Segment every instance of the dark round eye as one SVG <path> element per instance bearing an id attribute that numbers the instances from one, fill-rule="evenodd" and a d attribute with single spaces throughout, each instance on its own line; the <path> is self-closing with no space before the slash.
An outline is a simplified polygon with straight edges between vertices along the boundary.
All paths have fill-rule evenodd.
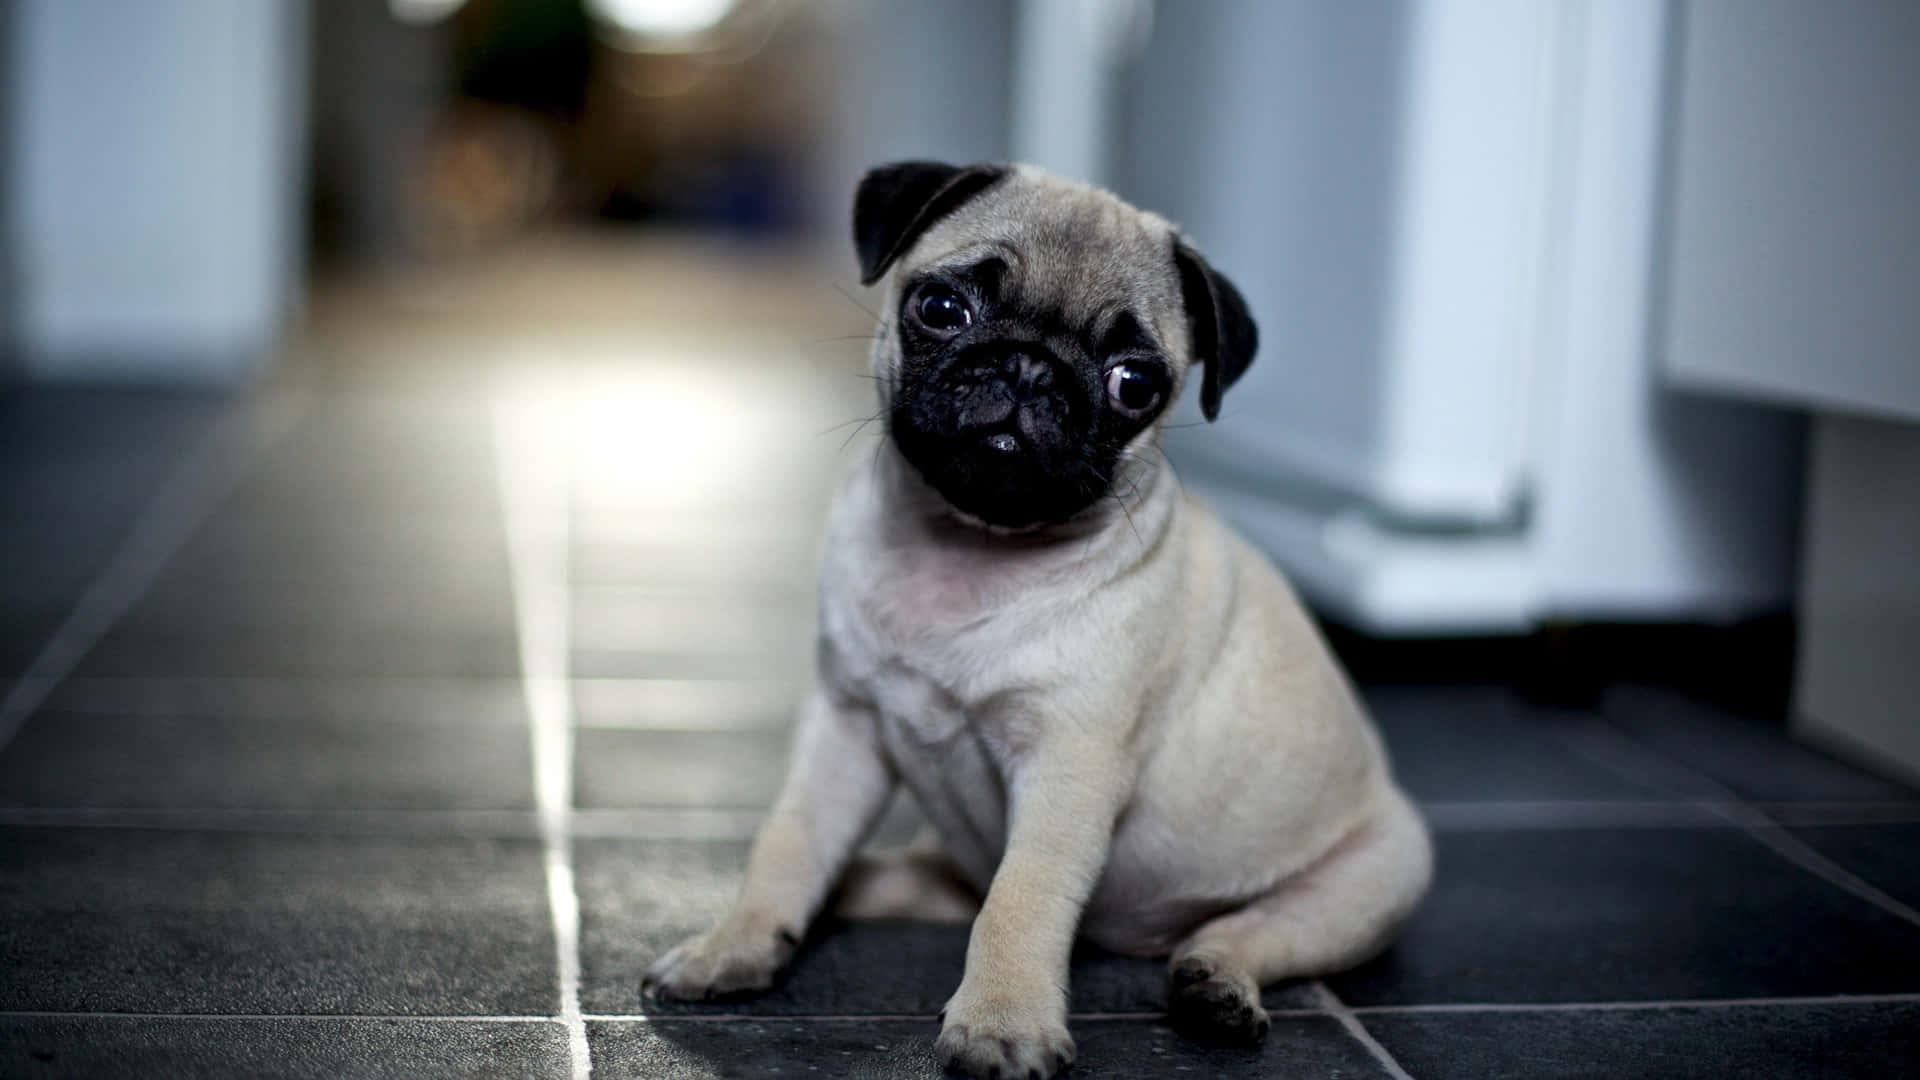
<path id="1" fill-rule="evenodd" d="M 930 330 L 943 333 L 956 331 L 967 326 L 972 318 L 971 310 L 963 299 L 951 289 L 938 285 L 930 285 L 923 288 L 913 308 L 919 321 Z"/>
<path id="2" fill-rule="evenodd" d="M 1121 413 L 1136 417 L 1150 410 L 1160 402 L 1164 392 L 1163 378 L 1156 369 L 1143 365 L 1123 363 L 1111 368 L 1107 374 L 1106 387 L 1109 398 Z"/>

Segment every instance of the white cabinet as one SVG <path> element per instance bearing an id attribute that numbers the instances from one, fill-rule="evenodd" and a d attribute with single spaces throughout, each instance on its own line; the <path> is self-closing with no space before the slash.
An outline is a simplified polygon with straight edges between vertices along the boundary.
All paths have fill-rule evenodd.
<path id="1" fill-rule="evenodd" d="M 1819 408 L 1920 422 L 1920 5 L 1907 0 L 1859 0 L 1817 5 L 1790 0 L 1688 4 L 1677 90 L 1671 296 L 1665 359 L 1668 373 L 1689 386 Z"/>
<path id="2" fill-rule="evenodd" d="M 1814 411 L 1815 438 L 1808 487 L 1794 711 L 1801 732 L 1881 766 L 1920 778 L 1920 496 L 1920 7 L 1906 0 L 1858 0 L 1817 6 L 1783 0 L 1688 4 L 1677 90 L 1672 260 L 1664 358 L 1670 376 L 1703 391 L 1783 402 Z"/>

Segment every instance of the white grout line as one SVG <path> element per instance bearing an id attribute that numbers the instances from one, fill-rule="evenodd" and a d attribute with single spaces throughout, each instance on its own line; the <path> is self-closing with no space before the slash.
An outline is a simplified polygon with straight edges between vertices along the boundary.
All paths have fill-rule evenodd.
<path id="1" fill-rule="evenodd" d="M 1322 1006 L 1272 1009 L 1271 1017 L 1420 1015 L 1425 1014 L 1504 1014 L 1650 1011 L 1677 1009 L 1777 1008 L 1898 1004 L 1920 1004 L 1920 992 L 1763 998 L 1693 999 L 1528 1003 L 1444 1003 L 1348 1006 L 1317 982 L 1313 989 Z M 436 1023 L 474 1023 L 563 1024 L 563 1018 L 540 1015 L 272 1014 L 106 1012 L 0 1009 L 0 1018 L 291 1021 L 412 1021 Z M 867 1022 L 937 1022 L 936 1014 L 894 1013 L 794 1014 L 748 1013 L 621 1014 L 583 1013 L 582 1022 L 602 1023 L 715 1022 L 780 1022 L 813 1023 Z M 1069 1014 L 1071 1022 L 1158 1022 L 1166 1016 L 1161 1010 Z"/>
<path id="2" fill-rule="evenodd" d="M 4 748 L 17 731 L 112 626 L 145 593 L 168 560 L 256 463 L 261 453 L 288 431 L 304 412 L 308 400 L 296 391 L 266 391 L 256 400 L 241 403 L 193 448 L 162 484 L 134 522 L 128 534 L 26 670 L 0 701 L 0 748 Z"/>
<path id="3" fill-rule="evenodd" d="M 1668 801 L 1542 800 L 1538 801 L 1448 801 L 1423 803 L 1420 807 L 1430 827 L 1437 832 L 1490 832 L 1600 828 L 1726 828 L 1726 821 L 1694 801 Z"/>
<path id="4" fill-rule="evenodd" d="M 754 1013 L 666 1013 L 662 1014 L 586 1014 L 588 1022 L 633 1023 L 696 1022 L 772 1022 L 777 1021 L 819 1023 L 844 1022 L 890 1022 L 939 1023 L 939 1014 L 896 1013 L 796 1014 Z M 1069 1022 L 1158 1022 L 1166 1019 L 1166 1011 L 1134 1011 L 1069 1013 Z M 1328 1016 L 1327 1010 L 1316 1008 L 1271 1009 L 1270 1016 Z"/>
<path id="5" fill-rule="evenodd" d="M 1911 824 L 1920 823 L 1920 802 L 1818 802 L 1790 803 L 1771 802 L 1751 804 L 1778 824 L 1795 828 L 1813 828 Z"/>
<path id="6" fill-rule="evenodd" d="M 1394 1080 L 1413 1080 L 1410 1076 L 1385 1047 L 1381 1045 L 1350 1008 L 1322 981 L 1316 980 L 1312 983 L 1313 993 L 1327 1014 L 1337 1020 L 1350 1036 L 1363 1045 L 1387 1074 Z"/>
<path id="7" fill-rule="evenodd" d="M 176 830 L 361 836 L 446 836 L 512 838 L 542 835 L 539 811 L 510 808 L 446 810 L 386 808 L 244 807 L 74 807 L 0 806 L 0 827 L 32 827 Z M 1756 826 L 1739 818 L 1740 805 L 1700 800 L 1665 803 L 1543 802 L 1447 802 L 1422 804 L 1429 826 L 1437 833 L 1599 829 L 1715 829 L 1749 831 Z M 660 806 L 575 809 L 567 816 L 569 838 L 729 842 L 752 839 L 766 815 L 766 807 Z M 1761 809 L 1777 826 L 1799 828 L 1904 824 L 1920 821 L 1920 804 L 1809 804 L 1771 804 Z"/>
<path id="8" fill-rule="evenodd" d="M 546 837 L 551 823 L 537 810 L 452 810 L 176 807 L 58 807 L 0 806 L 0 827 L 26 827 L 171 830 L 358 836 L 448 836 L 501 838 Z M 767 810 L 693 807 L 659 807 L 610 810 L 575 810 L 567 816 L 567 838 L 613 838 L 629 840 L 734 841 L 751 840 Z"/>
<path id="9" fill-rule="evenodd" d="M 475 836 L 512 838 L 541 835 L 538 815 L 524 810 L 480 810 L 458 811 L 385 809 L 367 810 L 220 808 L 76 808 L 0 807 L 0 826 L 203 831 L 339 836 Z"/>
<path id="10" fill-rule="evenodd" d="M 71 677 L 61 682 L 45 705 L 63 712 L 114 717 L 156 717 L 234 720 L 381 719 L 395 722 L 442 721 L 455 714 L 463 726 L 509 724 L 517 731 L 525 724 L 524 709 L 515 707 L 510 717 L 494 703 L 520 698 L 522 680 L 517 676 L 231 676 Z"/>
<path id="11" fill-rule="evenodd" d="M 569 644 L 571 473 L 572 432 L 565 424 L 567 397 L 552 392 L 528 394 L 503 380 L 494 388 L 495 456 L 509 556 L 524 687 L 528 705 L 536 797 L 555 942 L 560 1020 L 567 1029 L 572 1080 L 588 1080 L 593 1066 L 581 1008 L 580 912 L 571 858 L 572 767 L 573 747 Z"/>
<path id="12" fill-rule="evenodd" d="M 258 1014 L 62 1011 L 38 1010 L 0 1010 L 0 1018 L 155 1020 L 274 1022 L 281 1021 L 316 1022 L 392 1022 L 403 1021 L 431 1023 L 559 1024 L 558 1018 L 541 1015 L 421 1015 L 399 1014 Z"/>
<path id="13" fill-rule="evenodd" d="M 0 826 L 220 831 L 333 835 L 428 835 L 514 837 L 542 835 L 539 811 L 509 808 L 446 810 L 389 808 L 157 807 L 70 807 L 0 806 Z M 1740 805 L 1697 800 L 1668 802 L 1442 802 L 1421 804 L 1430 827 L 1437 833 L 1599 829 L 1703 829 L 1748 830 L 1754 826 L 1737 818 Z M 767 808 L 662 805 L 571 810 L 567 827 L 570 838 L 614 838 L 627 840 L 750 841 L 765 817 Z M 1920 804 L 1818 804 L 1770 804 L 1760 810 L 1778 825 L 1805 828 L 1899 824 L 1920 822 Z"/>
<path id="14" fill-rule="evenodd" d="M 1561 735 L 1562 742 L 1589 760 L 1637 783 L 1663 784 L 1661 773 L 1679 782 L 1668 786 L 1683 792 L 1688 785 L 1706 794 L 1693 800 L 1696 805 L 1738 827 L 1756 841 L 1793 864 L 1836 887 L 1912 925 L 1920 926 L 1920 912 L 1862 879 L 1806 844 L 1767 814 L 1718 781 L 1604 723 L 1586 729 L 1577 735 Z"/>
<path id="15" fill-rule="evenodd" d="M 1920 992 L 1858 995 L 1830 995 L 1772 998 L 1702 999 L 1550 1003 L 1437 1003 L 1354 1007 L 1351 1011 L 1358 1015 L 1514 1013 L 1605 1012 L 1674 1009 L 1748 1008 L 1841 1005 L 1899 1004 L 1920 1003 Z"/>
<path id="16" fill-rule="evenodd" d="M 1734 815 L 1749 810 L 1758 811 L 1776 824 L 1790 827 L 1861 826 L 1920 823 L 1920 801 L 1905 803 L 1883 802 L 1821 802 L 1756 804 L 1681 796 L 1665 800 L 1436 801 L 1419 804 L 1430 828 L 1437 832 L 1485 832 L 1596 828 L 1615 829 L 1746 828 Z"/>
<path id="17" fill-rule="evenodd" d="M 1914 926 L 1920 927 L 1920 911 L 1877 888 L 1816 850 L 1755 808 L 1741 804 L 1715 810 L 1730 821 L 1741 827 L 1754 839 L 1787 860 L 1838 888 L 1853 895 Z"/>
<path id="18" fill-rule="evenodd" d="M 853 1021 L 874 1023 L 893 1022 L 938 1023 L 939 1017 L 935 1014 L 900 1014 L 874 1013 L 828 1014 L 721 1013 L 651 1014 L 638 1013 L 634 1014 L 587 1014 L 586 1019 L 590 1022 L 648 1024 L 674 1022 L 767 1022 L 828 1023 Z M 1156 1020 L 1160 1014 L 1151 1014 Z"/>
<path id="19" fill-rule="evenodd" d="M 662 840 L 695 840 L 728 841 L 752 840 L 769 810 L 763 808 L 659 807 L 646 808 L 579 810 L 572 815 L 573 836 L 581 837 Z"/>
<path id="20" fill-rule="evenodd" d="M 1636 786 L 1664 793 L 1668 796 L 1697 801 L 1707 798 L 1700 786 L 1701 776 L 1696 771 L 1681 767 L 1678 762 L 1638 742 L 1601 718 L 1593 717 L 1577 723 L 1551 725 L 1545 730 L 1548 735 L 1588 762 Z M 1720 785 L 1713 785 L 1708 794 Z"/>

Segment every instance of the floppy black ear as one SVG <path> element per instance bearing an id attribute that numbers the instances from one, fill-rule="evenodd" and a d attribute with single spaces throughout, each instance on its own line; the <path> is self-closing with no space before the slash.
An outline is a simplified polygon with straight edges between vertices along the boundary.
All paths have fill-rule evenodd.
<path id="1" fill-rule="evenodd" d="M 1258 345 L 1258 330 L 1239 291 L 1230 281 L 1212 269 L 1201 255 L 1177 236 L 1174 243 L 1174 256 L 1190 326 L 1193 363 L 1206 365 L 1200 392 L 1200 402 L 1204 417 L 1210 422 L 1217 418 L 1222 395 L 1250 366 Z"/>
<path id="2" fill-rule="evenodd" d="M 863 176 L 856 193 L 853 217 L 854 240 L 861 267 L 861 284 L 872 285 L 927 228 L 1005 176 L 1007 168 L 989 165 L 962 167 L 933 162 L 909 161 L 877 167 Z"/>

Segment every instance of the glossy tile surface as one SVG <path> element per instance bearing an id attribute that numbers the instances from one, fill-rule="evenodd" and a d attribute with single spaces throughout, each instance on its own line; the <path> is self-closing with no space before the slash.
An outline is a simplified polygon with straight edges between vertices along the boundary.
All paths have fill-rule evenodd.
<path id="1" fill-rule="evenodd" d="M 145 1013 L 547 1015 L 554 1011 L 551 929 L 537 845 L 525 840 L 395 838 L 247 832 L 15 827 L 0 830 L 0 1007 L 12 1011 Z"/>
<path id="2" fill-rule="evenodd" d="M 1561 1080 L 1601 1076 L 1623 1080 L 1720 1080 L 1731 1077 L 1776 1077 L 1815 1080 L 1869 1080 L 1900 1075 L 1920 1058 L 1920 1003 L 1864 1002 L 1777 1006 L 1516 1012 L 1369 1014 L 1366 1025 L 1411 1075 L 1438 1080 Z"/>
<path id="3" fill-rule="evenodd" d="M 254 1019 L 74 1016 L 0 1016 L 0 1074 L 23 1079 L 107 1076 L 169 1076 L 249 1080 L 269 1076 L 291 1080 L 335 1080 L 343 1075 L 382 1080 L 565 1076 L 567 1053 L 564 1030 L 557 1023 L 432 1022 L 398 1019 Z"/>
<path id="4" fill-rule="evenodd" d="M 575 1077 L 934 1076 L 934 1020 L 965 969 L 966 927 L 822 920 L 770 994 L 721 1004 L 666 1005 L 641 999 L 638 975 L 662 950 L 714 923 L 736 892 L 753 830 L 776 796 L 812 654 L 814 577 L 834 478 L 875 452 L 864 321 L 811 262 L 769 268 L 738 252 L 663 263 L 640 245 L 575 262 L 536 253 L 476 276 L 467 299 L 430 311 L 324 299 L 283 380 L 235 397 L 9 389 L 0 401 L 0 716 L 0 1076 L 488 1076 Z M 1920 793 L 1831 759 L 1770 728 L 1655 687 L 1614 687 L 1590 708 L 1541 708 L 1503 685 L 1363 685 L 1403 781 L 1434 824 L 1440 863 L 1433 891 L 1391 949 L 1354 972 L 1267 988 L 1274 1031 L 1258 1049 L 1203 1047 L 1164 1025 L 1165 962 L 1078 950 L 1070 974 L 1077 1077 L 1870 1077 L 1899 1075 L 1920 1029 Z M 903 800 L 883 820 L 876 843 L 906 843 L 920 816 Z M 579 291 L 632 303 L 649 321 L 582 308 Z M 690 298 L 665 306 L 633 281 Z"/>

